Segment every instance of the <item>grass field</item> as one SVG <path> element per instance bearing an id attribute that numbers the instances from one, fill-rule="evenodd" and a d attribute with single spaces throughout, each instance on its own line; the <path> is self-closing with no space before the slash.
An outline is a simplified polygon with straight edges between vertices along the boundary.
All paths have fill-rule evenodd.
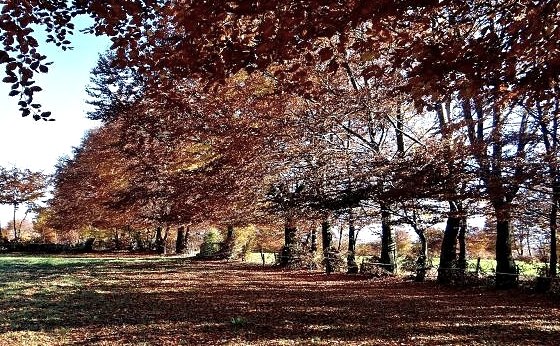
<path id="1" fill-rule="evenodd" d="M 262 261 L 261 254 L 257 252 L 247 254 L 245 260 L 247 263 L 258 264 L 262 264 Z M 265 259 L 265 264 L 269 264 L 270 265 L 275 264 L 276 258 L 274 253 L 269 252 L 265 252 L 264 254 L 263 252 Z"/>
<path id="2" fill-rule="evenodd" d="M 529 294 L 518 290 L 498 291 L 479 288 L 464 289 L 439 287 L 433 283 L 415 283 L 399 279 L 381 280 L 338 274 L 327 276 L 317 271 L 283 271 L 273 268 L 229 262 L 203 262 L 171 257 L 82 258 L 74 257 L 0 257 L 0 345 L 338 345 L 556 345 L 560 337 L 560 304 L 550 296 Z"/>

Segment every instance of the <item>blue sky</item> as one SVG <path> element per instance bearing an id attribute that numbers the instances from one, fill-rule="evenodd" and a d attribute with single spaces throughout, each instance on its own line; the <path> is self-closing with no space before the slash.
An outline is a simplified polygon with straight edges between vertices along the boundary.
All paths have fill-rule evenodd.
<path id="1" fill-rule="evenodd" d="M 76 33 L 72 39 L 74 50 L 64 52 L 54 45 L 41 43 L 40 49 L 53 63 L 49 68 L 49 74 L 37 76 L 36 80 L 43 89 L 34 99 L 43 105 L 44 111 L 51 111 L 55 122 L 35 121 L 30 117 L 22 118 L 18 111 L 17 98 L 7 96 L 11 86 L 0 82 L 0 166 L 26 168 L 51 173 L 59 157 L 71 154 L 72 148 L 79 145 L 86 131 L 97 126 L 97 123 L 86 118 L 88 107 L 86 103 L 87 95 L 84 90 L 89 82 L 91 68 L 95 67 L 99 54 L 108 48 L 110 43 L 107 38 L 97 37 Z M 10 207 L 0 206 L 0 221 L 3 227 L 12 216 Z M 84 28 L 87 24 L 87 19 L 81 19 L 76 22 L 77 28 Z M 41 42 L 39 32 L 35 37 Z"/>

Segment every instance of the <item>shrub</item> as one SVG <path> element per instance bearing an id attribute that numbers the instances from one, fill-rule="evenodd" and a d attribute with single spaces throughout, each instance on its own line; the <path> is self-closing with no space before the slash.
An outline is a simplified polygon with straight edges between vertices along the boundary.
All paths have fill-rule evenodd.
<path id="1" fill-rule="evenodd" d="M 380 277 L 378 278 L 387 277 L 395 276 L 390 271 L 386 270 L 380 262 L 380 257 L 374 256 L 370 258 L 365 258 L 360 265 L 360 273 L 363 274 L 369 275 L 373 277 Z"/>
<path id="2" fill-rule="evenodd" d="M 205 233 L 203 237 L 203 241 L 200 247 L 200 256 L 211 256 L 215 254 L 220 250 L 221 246 L 222 236 L 217 230 L 211 229 Z"/>

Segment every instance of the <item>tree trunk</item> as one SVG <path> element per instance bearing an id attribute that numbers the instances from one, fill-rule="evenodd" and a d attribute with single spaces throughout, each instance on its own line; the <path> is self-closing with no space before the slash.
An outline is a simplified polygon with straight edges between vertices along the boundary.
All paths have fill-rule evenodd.
<path id="1" fill-rule="evenodd" d="M 165 252 L 165 241 L 163 236 L 162 235 L 162 227 L 160 226 L 159 225 L 156 229 L 155 246 L 155 251 L 159 254 L 164 254 Z"/>
<path id="2" fill-rule="evenodd" d="M 13 203 L 13 227 L 14 237 L 14 241 L 18 241 L 19 239 L 17 230 L 16 217 L 16 213 L 18 206 L 18 204 L 17 203 Z"/>
<path id="3" fill-rule="evenodd" d="M 495 212 L 497 225 L 496 252 L 496 287 L 500 289 L 507 289 L 515 287 L 517 284 L 517 273 L 515 263 L 513 259 L 512 252 L 511 215 L 511 205 L 506 202 L 495 202 L 493 204 Z"/>
<path id="4" fill-rule="evenodd" d="M 394 274 L 396 268 L 395 265 L 396 247 L 390 222 L 391 215 L 389 210 L 385 204 L 381 204 L 381 218 L 382 224 L 381 247 L 381 252 L 380 261 L 385 269 Z"/>
<path id="5" fill-rule="evenodd" d="M 121 241 L 119 236 L 119 232 L 118 229 L 115 229 L 114 232 L 114 238 L 115 248 L 116 250 L 120 250 L 121 248 Z"/>
<path id="6" fill-rule="evenodd" d="M 222 249 L 220 249 L 220 257 L 228 259 L 232 257 L 235 243 L 234 234 L 234 228 L 232 225 L 228 225 L 227 231 L 226 238 L 223 244 Z"/>
<path id="7" fill-rule="evenodd" d="M 428 251 L 427 240 L 425 235 L 424 230 L 420 230 L 418 233 L 420 244 L 421 246 L 420 257 L 428 258 Z"/>
<path id="8" fill-rule="evenodd" d="M 184 244 L 185 246 L 184 253 L 188 254 L 191 249 L 190 242 L 189 244 L 190 234 L 190 226 L 187 226 L 185 230 L 185 237 Z"/>
<path id="9" fill-rule="evenodd" d="M 549 224 L 550 232 L 550 259 L 549 263 L 550 269 L 550 276 L 554 278 L 557 276 L 557 267 L 558 263 L 557 250 L 557 223 L 558 205 L 560 198 L 560 186 L 555 186 L 559 184 L 555 184 L 553 188 L 552 204 L 551 207 Z"/>
<path id="10" fill-rule="evenodd" d="M 342 240 L 343 236 L 343 232 L 344 228 L 342 224 L 341 224 L 339 228 L 339 233 L 338 242 L 337 251 L 340 252 L 341 250 Z"/>
<path id="11" fill-rule="evenodd" d="M 527 250 L 527 253 L 529 257 L 532 257 L 531 243 L 530 240 L 529 235 L 530 237 L 529 230 L 527 229 L 525 234 Z M 552 233 L 552 228 L 551 231 Z M 556 234 L 555 235 L 556 237 Z"/>
<path id="12" fill-rule="evenodd" d="M 228 225 L 226 239 L 226 241 L 233 239 L 234 233 L 234 227 L 232 225 Z"/>
<path id="13" fill-rule="evenodd" d="M 264 254 L 262 246 L 260 248 L 260 254 L 263 267 L 265 266 L 265 254 Z"/>
<path id="14" fill-rule="evenodd" d="M 456 251 L 457 239 L 460 227 L 460 218 L 456 213 L 453 206 L 448 216 L 441 247 L 439 268 L 438 271 L 438 282 L 442 284 L 447 284 L 452 281 L 453 273 L 457 257 Z"/>
<path id="15" fill-rule="evenodd" d="M 552 278 L 557 276 L 557 226 L 557 221 L 558 205 L 560 201 L 560 178 L 558 172 L 557 162 L 558 158 L 558 139 L 559 123 L 557 114 L 559 110 L 560 104 L 556 97 L 554 109 L 551 111 L 552 119 L 546 117 L 548 110 L 542 107 L 540 102 L 535 103 L 537 113 L 532 113 L 539 122 L 543 143 L 550 161 L 548 163 L 549 176 L 552 188 L 551 201 L 551 208 L 549 218 L 550 240 L 550 269 L 549 274 Z M 530 252 L 530 245 L 527 241 L 528 248 Z M 529 251 L 529 256 L 531 255 Z"/>
<path id="16" fill-rule="evenodd" d="M 348 244 L 347 267 L 347 274 L 354 274 L 358 273 L 358 267 L 355 260 L 355 252 L 356 238 L 354 220 L 353 214 L 350 209 L 349 216 L 349 240 Z"/>
<path id="17" fill-rule="evenodd" d="M 185 230 L 184 226 L 180 226 L 177 231 L 176 246 L 176 254 L 183 254 L 185 251 L 186 246 L 185 245 Z"/>
<path id="18" fill-rule="evenodd" d="M 417 267 L 415 281 L 419 282 L 423 282 L 425 279 L 427 268 L 428 249 L 426 237 L 423 229 L 418 229 L 414 228 L 419 238 L 420 243 L 421 247 L 418 259 L 417 260 Z"/>
<path id="19" fill-rule="evenodd" d="M 315 228 L 314 227 L 311 231 L 311 245 L 310 250 L 312 254 L 316 253 L 317 249 L 317 233 Z"/>
<path id="20" fill-rule="evenodd" d="M 462 215 L 460 219 L 460 224 L 458 237 L 459 247 L 459 254 L 458 261 L 457 265 L 459 269 L 465 271 L 467 267 L 466 248 L 466 241 L 467 223 L 467 219 L 466 215 Z"/>
<path id="21" fill-rule="evenodd" d="M 280 259 L 280 266 L 285 267 L 293 264 L 296 260 L 295 251 L 296 253 L 296 237 L 297 229 L 292 218 L 287 218 L 285 224 L 285 231 L 284 229 L 285 240 Z"/>
<path id="22" fill-rule="evenodd" d="M 303 242 L 303 246 L 304 248 L 308 248 L 310 249 L 311 232 L 310 230 L 307 234 L 307 235 L 304 241 Z"/>
<path id="23" fill-rule="evenodd" d="M 333 259 L 334 261 L 334 250 L 332 246 L 332 236 L 330 222 L 328 218 L 325 218 L 322 223 L 321 227 L 322 235 L 322 239 L 323 259 L 325 267 L 325 271 L 328 275 L 334 271 Z"/>
<path id="24" fill-rule="evenodd" d="M 522 229 L 517 231 L 521 234 L 517 236 L 514 236 L 513 240 L 514 242 L 514 246 L 517 252 L 517 255 L 522 257 L 523 255 L 524 257 L 524 247 L 525 249 L 524 234 Z"/>

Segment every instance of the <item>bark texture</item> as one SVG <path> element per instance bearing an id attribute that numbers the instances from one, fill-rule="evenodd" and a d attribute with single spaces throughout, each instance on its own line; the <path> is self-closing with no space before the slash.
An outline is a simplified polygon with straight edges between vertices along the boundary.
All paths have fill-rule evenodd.
<path id="1" fill-rule="evenodd" d="M 323 263 L 324 262 L 325 271 L 328 275 L 334 271 L 334 258 L 333 260 L 334 253 L 334 249 L 332 245 L 332 237 L 330 221 L 326 217 L 322 223 L 321 228 L 322 234 Z"/>
<path id="2" fill-rule="evenodd" d="M 177 254 L 181 254 L 185 253 L 186 247 L 186 243 L 185 230 L 184 226 L 180 226 L 177 231 L 176 248 L 176 252 Z"/>
<path id="3" fill-rule="evenodd" d="M 396 269 L 396 263 L 395 259 L 396 255 L 396 245 L 394 240 L 393 233 L 391 226 L 391 215 L 389 210 L 386 205 L 382 205 L 381 208 L 382 228 L 381 247 L 381 252 L 380 261 L 385 269 L 392 273 L 394 273 Z"/>

